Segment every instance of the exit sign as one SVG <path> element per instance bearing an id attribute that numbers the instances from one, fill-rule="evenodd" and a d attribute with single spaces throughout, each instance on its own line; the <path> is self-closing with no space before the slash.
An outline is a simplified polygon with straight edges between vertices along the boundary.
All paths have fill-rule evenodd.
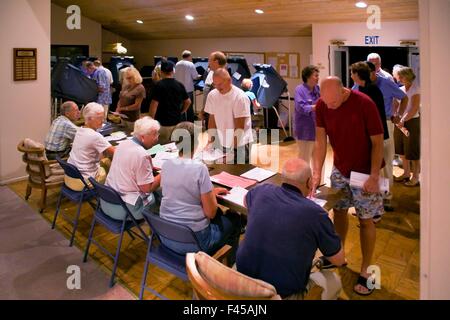
<path id="1" fill-rule="evenodd" d="M 366 36 L 365 35 L 364 40 L 365 45 L 378 45 L 379 43 L 380 36 Z"/>

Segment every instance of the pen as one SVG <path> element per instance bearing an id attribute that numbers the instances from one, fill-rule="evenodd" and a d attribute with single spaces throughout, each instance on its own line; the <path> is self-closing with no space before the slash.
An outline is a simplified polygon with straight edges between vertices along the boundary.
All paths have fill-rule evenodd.
<path id="1" fill-rule="evenodd" d="M 318 189 L 326 185 L 326 183 L 325 183 L 323 184 L 322 184 L 316 187 L 316 189 Z"/>

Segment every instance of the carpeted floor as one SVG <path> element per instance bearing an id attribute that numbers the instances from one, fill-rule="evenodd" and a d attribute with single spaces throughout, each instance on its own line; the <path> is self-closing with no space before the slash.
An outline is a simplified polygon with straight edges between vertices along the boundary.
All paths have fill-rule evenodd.
<path id="1" fill-rule="evenodd" d="M 50 230 L 50 225 L 35 212 L 27 203 L 8 188 L 9 187 L 0 187 L 0 299 L 126 299 L 136 299 L 133 295 L 117 283 L 111 290 L 108 286 L 109 276 L 92 260 L 86 263 L 82 262 L 82 252 L 76 247 L 68 247 L 68 241 L 60 232 Z M 67 268 L 72 265 L 80 267 L 80 279 L 81 289 L 69 290 L 67 286 L 68 279 L 73 273 L 67 273 Z"/>

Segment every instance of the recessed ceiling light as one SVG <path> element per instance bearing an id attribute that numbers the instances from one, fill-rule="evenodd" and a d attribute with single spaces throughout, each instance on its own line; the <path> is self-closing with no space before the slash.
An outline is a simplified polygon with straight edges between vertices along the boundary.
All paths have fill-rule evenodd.
<path id="1" fill-rule="evenodd" d="M 141 20 L 137 20 L 135 21 L 139 24 L 143 24 L 144 22 Z"/>
<path id="2" fill-rule="evenodd" d="M 194 20 L 194 17 L 191 15 L 186 15 L 185 18 L 190 21 Z"/>
<path id="3" fill-rule="evenodd" d="M 263 14 L 265 12 L 263 10 L 259 9 L 255 9 L 255 13 L 259 14 Z"/>
<path id="4" fill-rule="evenodd" d="M 360 2 L 355 3 L 355 6 L 359 8 L 366 8 L 367 6 L 368 5 L 364 2 L 362 1 L 358 1 Z"/>

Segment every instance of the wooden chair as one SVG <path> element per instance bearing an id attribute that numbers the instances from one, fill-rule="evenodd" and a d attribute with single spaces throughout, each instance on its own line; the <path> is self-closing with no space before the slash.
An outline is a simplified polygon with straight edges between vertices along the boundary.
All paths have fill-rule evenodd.
<path id="1" fill-rule="evenodd" d="M 203 252 L 189 253 L 186 256 L 186 270 L 194 292 L 194 297 L 200 300 L 281 300 L 275 289 L 272 285 L 260 280 L 249 277 L 230 268 L 224 265 L 210 256 Z"/>
<path id="2" fill-rule="evenodd" d="M 45 149 L 43 145 L 39 143 L 37 143 L 30 139 L 24 139 L 17 146 L 18 151 L 23 153 L 22 159 L 26 165 L 26 171 L 29 175 L 25 198 L 27 201 L 34 187 L 41 190 L 41 198 L 39 203 L 40 213 L 42 213 L 46 206 L 46 198 L 48 189 L 60 188 L 64 180 L 64 172 L 55 160 L 48 161 L 45 154 Z"/>

